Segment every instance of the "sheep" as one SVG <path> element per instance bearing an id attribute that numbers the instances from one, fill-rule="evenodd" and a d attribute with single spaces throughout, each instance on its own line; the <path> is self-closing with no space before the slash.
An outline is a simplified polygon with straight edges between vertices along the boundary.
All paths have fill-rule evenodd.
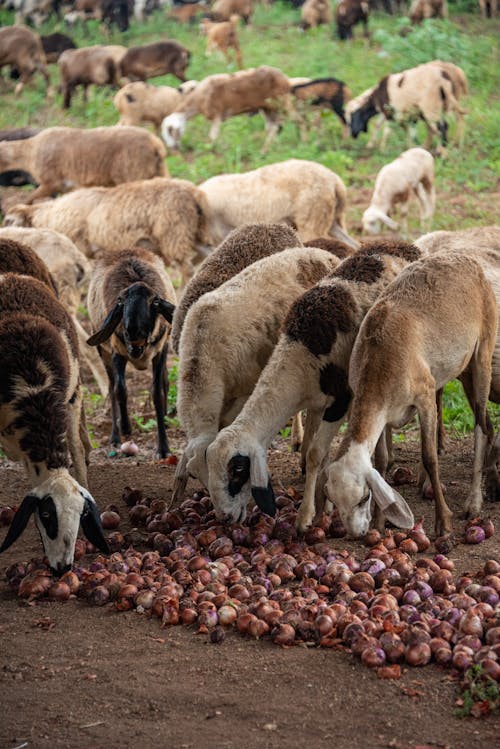
<path id="1" fill-rule="evenodd" d="M 315 247 L 335 254 L 340 260 L 343 260 L 357 252 L 353 247 L 343 242 L 332 237 L 320 237 L 304 242 L 304 246 Z"/>
<path id="2" fill-rule="evenodd" d="M 53 10 L 53 0 L 14 0 L 15 18 L 15 23 L 20 26 L 25 25 L 33 25 L 38 28 L 49 18 Z"/>
<path id="3" fill-rule="evenodd" d="M 237 27 L 239 16 L 231 16 L 230 21 L 216 22 L 211 21 L 207 18 L 202 19 L 200 26 L 200 30 L 207 37 L 206 52 L 207 56 L 216 50 L 220 52 L 225 56 L 228 66 L 231 62 L 230 49 L 234 50 L 234 55 L 237 66 L 241 69 L 243 66 L 242 56 L 238 38 Z"/>
<path id="4" fill-rule="evenodd" d="M 403 241 L 380 241 L 371 243 L 343 262 L 326 277 L 293 301 L 287 313 L 279 339 L 250 396 L 234 421 L 220 432 L 208 448 L 207 455 L 210 494 L 217 517 L 239 517 L 251 498 L 250 476 L 252 471 L 263 477 L 267 476 L 266 451 L 275 435 L 292 414 L 307 408 L 307 416 L 304 446 L 306 454 L 306 482 L 303 499 L 297 520 L 298 530 L 303 531 L 310 525 L 314 515 L 314 502 L 317 477 L 326 459 L 331 441 L 346 417 L 350 400 L 347 378 L 350 355 L 358 329 L 365 315 L 379 295 L 407 264 L 421 257 L 417 248 Z M 269 478 L 263 478 L 258 486 L 269 486 L 267 502 L 272 509 L 273 494 Z"/>
<path id="5" fill-rule="evenodd" d="M 300 29 L 305 30 L 316 27 L 323 24 L 330 24 L 332 19 L 332 14 L 329 0 L 305 0 L 305 1 L 301 9 L 301 18 Z"/>
<path id="6" fill-rule="evenodd" d="M 123 248 L 124 244 L 130 246 L 139 245 L 154 251 L 185 280 L 192 274 L 194 261 L 205 255 L 207 246 L 216 244 L 206 220 L 208 209 L 205 195 L 191 183 L 185 180 L 159 178 L 128 183 L 110 189 L 92 188 L 79 190 L 52 201 L 31 206 L 17 206 L 4 218 L 6 224 L 49 228 L 67 235 L 86 255 L 93 256 L 97 250 L 115 251 Z"/>
<path id="7" fill-rule="evenodd" d="M 63 95 L 63 108 L 69 108 L 73 94 L 78 86 L 83 86 L 83 99 L 87 102 L 88 88 L 91 84 L 99 86 L 110 85 L 118 86 L 120 77 L 120 62 L 128 49 L 122 45 L 95 45 L 90 47 L 64 51 L 60 56 L 58 61 L 61 79 L 61 87 Z"/>
<path id="8" fill-rule="evenodd" d="M 170 8 L 168 12 L 167 17 L 181 23 L 193 23 L 196 16 L 206 11 L 207 7 L 206 2 L 191 2 Z"/>
<path id="9" fill-rule="evenodd" d="M 396 159 L 383 167 L 377 176 L 373 193 L 369 207 L 364 211 L 362 219 L 364 233 L 379 234 L 381 222 L 394 231 L 399 230 L 399 225 L 390 216 L 399 204 L 402 220 L 403 231 L 407 231 L 407 216 L 410 198 L 415 195 L 420 203 L 420 227 L 425 230 L 432 219 L 435 207 L 434 170 L 434 158 L 429 152 L 421 148 L 413 148 L 404 152 Z"/>
<path id="10" fill-rule="evenodd" d="M 58 288 L 48 268 L 44 262 L 36 253 L 33 249 L 20 241 L 4 235 L 0 228 L 0 273 L 14 273 L 20 275 L 27 275 L 36 279 L 51 289 L 55 296 L 58 296 Z"/>
<path id="11" fill-rule="evenodd" d="M 278 338 L 281 324 L 292 301 L 336 267 L 340 261 L 333 255 L 320 249 L 299 247 L 287 249 L 255 262 L 213 291 L 204 294 L 191 306 L 184 321 L 179 344 L 179 359 L 177 413 L 181 424 L 186 433 L 188 442 L 176 471 L 173 492 L 173 501 L 180 499 L 184 492 L 189 475 L 196 477 L 207 487 L 209 479 L 206 461 L 206 448 L 215 438 L 220 429 L 232 422 L 251 392 Z M 258 475 L 252 472 L 252 485 L 255 489 L 254 497 L 262 510 L 267 511 L 268 504 L 259 504 L 259 499 L 266 491 L 267 483 L 263 484 Z"/>
<path id="12" fill-rule="evenodd" d="M 87 285 L 90 274 L 90 264 L 87 259 L 68 238 L 59 233 L 46 229 L 39 229 L 15 227 L 2 227 L 0 231 L 0 245 L 5 240 L 13 240 L 31 249 L 45 263 L 57 285 L 58 297 L 72 318 L 78 337 L 81 355 L 89 367 L 104 398 L 108 396 L 108 383 L 106 373 L 97 352 L 87 346 L 86 342 L 88 335 L 80 323 L 77 314 L 81 299 L 82 288 Z"/>
<path id="13" fill-rule="evenodd" d="M 448 18 L 448 10 L 446 0 L 413 0 L 408 13 L 411 23 L 414 25 L 421 23 L 424 19 L 433 18 Z"/>
<path id="14" fill-rule="evenodd" d="M 26 197 L 26 203 L 64 191 L 69 187 L 81 187 L 98 185 L 111 186 L 135 179 L 146 179 L 157 176 L 167 176 L 164 160 L 167 151 L 161 140 L 152 134 L 140 128 L 128 127 L 104 127 L 89 129 L 82 129 L 66 127 L 51 127 L 26 140 L 0 143 L 0 172 L 10 169 L 22 169 L 30 173 L 39 186 Z"/>
<path id="15" fill-rule="evenodd" d="M 36 72 L 40 73 L 44 79 L 48 91 L 50 86 L 50 81 L 46 66 L 46 58 L 39 35 L 27 28 L 20 26 L 11 26 L 0 29 L 0 73 L 4 66 L 11 66 L 17 70 L 20 76 L 15 88 L 15 95 L 20 94 L 24 86 Z"/>
<path id="16" fill-rule="evenodd" d="M 344 105 L 348 102 L 351 97 L 351 92 L 344 82 L 333 78 L 322 78 L 296 83 L 292 83 L 291 92 L 298 101 L 307 101 L 312 98 L 311 104 L 314 106 L 327 107 L 336 113 L 342 123 L 342 134 L 343 138 L 347 138 L 347 127 L 344 109 Z M 304 134 L 304 125 L 302 117 L 299 126 L 302 137 Z M 320 123 L 318 119 L 316 126 Z"/>
<path id="17" fill-rule="evenodd" d="M 383 114 L 386 120 L 396 119 L 406 130 L 408 126 L 408 119 L 420 118 L 425 122 L 428 132 L 426 147 L 430 146 L 433 135 L 440 133 L 443 147 L 447 146 L 447 124 L 444 116 L 446 112 L 453 111 L 461 115 L 462 111 L 453 90 L 453 85 L 449 74 L 437 61 L 415 67 L 383 78 L 361 106 L 351 114 L 350 125 L 352 137 L 356 138 L 361 131 L 366 132 L 369 120 L 378 113 Z M 381 146 L 385 147 L 385 138 Z"/>
<path id="18" fill-rule="evenodd" d="M 345 212 L 346 208 L 346 188 L 340 177 L 322 165 L 308 160 L 290 159 L 261 167 L 243 174 L 222 174 L 209 179 L 199 185 L 200 190 L 206 195 L 209 207 L 209 222 L 213 233 L 220 243 L 232 229 L 245 223 L 255 222 L 270 223 L 286 223 L 293 226 L 303 242 L 316 237 L 331 235 L 353 246 L 358 247 L 346 234 Z"/>
<path id="19" fill-rule="evenodd" d="M 368 25 L 369 13 L 369 7 L 368 2 L 361 0 L 341 0 L 337 6 L 335 16 L 337 27 L 338 38 L 343 41 L 352 38 L 353 34 L 352 28 L 358 23 L 363 23 L 363 33 L 366 39 L 369 37 Z"/>
<path id="20" fill-rule="evenodd" d="M 74 41 L 68 36 L 59 32 L 40 37 L 43 49 L 45 53 L 47 63 L 53 63 L 57 62 L 64 51 L 71 49 L 77 49 Z"/>
<path id="21" fill-rule="evenodd" d="M 157 87 L 141 81 L 127 84 L 118 91 L 113 100 L 113 104 L 120 114 L 119 125 L 139 126 L 144 122 L 152 122 L 156 130 L 160 135 L 160 127 L 164 118 L 173 112 L 183 99 L 180 91 L 170 86 L 161 86 Z"/>
<path id="22" fill-rule="evenodd" d="M 229 21 L 232 15 L 237 15 L 242 18 L 245 24 L 249 24 L 254 10 L 254 0 L 215 0 L 211 8 L 209 15 L 210 18 L 215 21 Z"/>
<path id="23" fill-rule="evenodd" d="M 169 148 L 178 148 L 188 120 L 200 113 L 212 123 L 209 136 L 213 144 L 217 138 L 223 121 L 229 117 L 239 114 L 253 114 L 261 111 L 265 119 L 267 136 L 264 151 L 279 130 L 279 106 L 289 106 L 290 81 L 280 70 L 267 66 L 258 67 L 229 74 L 219 74 L 205 77 L 183 101 L 177 111 L 168 116 L 162 123 L 162 136 Z"/>
<path id="24" fill-rule="evenodd" d="M 32 177 L 27 171 L 15 169 L 4 171 L 0 174 L 0 187 L 17 187 L 29 184 L 36 184 Z M 4 130 L 0 130 L 0 141 L 21 140 L 31 137 L 42 131 L 40 128 L 34 128 L 25 127 L 21 128 L 17 128 Z"/>
<path id="25" fill-rule="evenodd" d="M 185 75 L 190 59 L 190 51 L 174 40 L 165 40 L 142 46 L 130 47 L 120 61 L 121 75 L 130 81 L 141 80 L 169 73 L 173 75 L 183 82 L 187 80 Z"/>
<path id="26" fill-rule="evenodd" d="M 497 0 L 479 0 L 479 5 L 482 17 L 487 18 L 496 17 L 498 9 L 498 4 Z"/>
<path id="27" fill-rule="evenodd" d="M 120 444 L 120 436 L 128 438 L 132 432 L 127 410 L 127 394 L 125 376 L 126 365 L 129 361 L 136 370 L 144 370 L 151 364 L 153 376 L 152 395 L 156 411 L 158 443 L 157 452 L 158 459 L 164 459 L 169 452 L 164 420 L 166 413 L 168 386 L 168 375 L 166 365 L 169 329 L 173 314 L 176 298 L 174 289 L 161 260 L 147 250 L 136 248 L 100 256 L 96 261 L 89 286 L 87 307 L 94 332 L 87 341 L 90 346 L 97 346 L 109 377 L 112 417 L 111 445 L 116 446 Z"/>
<path id="28" fill-rule="evenodd" d="M 79 525 L 88 539 L 104 553 L 110 552 L 103 535 L 97 504 L 86 487 L 86 471 L 79 431 L 81 400 L 76 336 L 69 317 L 50 289 L 36 279 L 11 273 L 0 276 L 0 357 L 2 361 L 2 376 L 0 388 L 0 443 L 10 459 L 23 461 L 32 488 L 22 501 L 0 548 L 1 554 L 21 535 L 33 513 L 51 569 L 58 575 L 70 569 L 73 560 L 75 543 Z M 75 478 L 69 474 L 70 461 L 68 442 L 75 470 Z"/>
<path id="29" fill-rule="evenodd" d="M 435 500 L 435 531 L 438 536 L 452 533 L 452 513 L 445 500 L 439 477 L 436 443 L 437 423 L 436 392 L 450 380 L 462 376 L 475 416 L 475 450 L 472 491 L 476 495 L 486 448 L 491 439 L 491 426 L 488 422 L 486 409 L 491 377 L 491 361 L 496 339 L 498 311 L 494 293 L 480 265 L 473 257 L 445 252 L 422 258 L 405 269 L 373 306 L 363 321 L 352 352 L 349 371 L 349 386 L 353 392 L 348 430 L 328 471 L 326 489 L 329 500 L 335 503 L 348 532 L 357 537 L 367 532 L 370 523 L 372 499 L 389 521 L 404 528 L 413 526 L 413 516 L 406 502 L 371 465 L 370 455 L 386 425 L 401 426 L 417 411 L 420 423 L 423 466 L 430 478 Z"/>

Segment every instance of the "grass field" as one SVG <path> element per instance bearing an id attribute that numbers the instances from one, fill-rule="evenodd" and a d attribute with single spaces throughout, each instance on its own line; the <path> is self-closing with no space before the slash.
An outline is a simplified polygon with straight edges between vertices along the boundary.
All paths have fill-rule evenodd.
<path id="1" fill-rule="evenodd" d="M 385 75 L 436 58 L 453 61 L 464 69 L 470 82 L 464 148 L 450 147 L 447 160 L 437 160 L 437 206 L 433 229 L 456 229 L 497 222 L 500 193 L 500 135 L 498 125 L 500 105 L 500 62 L 499 45 L 500 19 L 482 20 L 474 3 L 450 4 L 450 21 L 428 21 L 404 37 L 398 33 L 409 20 L 376 12 L 370 19 L 371 39 L 368 45 L 357 28 L 353 43 L 338 43 L 332 27 L 320 27 L 303 34 L 297 27 L 301 12 L 280 1 L 270 6 L 258 5 L 251 25 L 239 30 L 245 67 L 269 64 L 280 68 L 290 76 L 322 77 L 332 75 L 345 81 L 355 96 Z M 336 171 L 348 186 L 348 224 L 351 234 L 359 234 L 361 214 L 368 204 L 374 180 L 381 166 L 396 157 L 407 145 L 402 131 L 394 127 L 385 152 L 367 148 L 368 135 L 342 142 L 339 120 L 330 112 L 323 112 L 319 130 L 311 130 L 307 142 L 301 142 L 296 126 L 288 121 L 266 155 L 260 152 L 265 137 L 262 117 L 236 117 L 225 122 L 215 147 L 208 144 L 208 123 L 200 117 L 189 122 L 180 153 L 166 158 L 172 175 L 198 182 L 221 172 L 241 171 L 293 157 L 315 160 Z M 114 92 L 108 88 L 93 89 L 86 105 L 78 92 L 69 111 L 62 110 L 60 93 L 48 98 L 41 79 L 37 78 L 16 98 L 13 81 L 4 80 L 0 111 L 0 127 L 69 125 L 83 127 L 114 124 L 118 118 L 112 102 Z M 69 32 L 80 47 L 100 43 L 118 43 L 130 46 L 169 37 L 186 45 L 193 54 L 187 76 L 196 79 L 228 70 L 223 59 L 205 56 L 205 38 L 199 35 L 198 25 L 182 25 L 167 19 L 165 11 L 158 11 L 143 24 L 133 21 L 128 32 L 107 35 L 95 21 Z M 472 422 L 465 417 L 460 389 L 452 388 L 447 399 L 448 421 L 460 431 Z M 417 212 L 410 210 L 410 232 L 413 237 L 418 235 Z M 40 32 L 67 31 L 62 23 L 47 23 Z M 0 10 L 0 24 L 13 23 L 13 13 Z M 156 84 L 178 85 L 172 75 L 154 79 Z M 58 67 L 50 66 L 54 88 L 58 83 Z M 425 127 L 419 126 L 418 132 L 422 143 Z"/>

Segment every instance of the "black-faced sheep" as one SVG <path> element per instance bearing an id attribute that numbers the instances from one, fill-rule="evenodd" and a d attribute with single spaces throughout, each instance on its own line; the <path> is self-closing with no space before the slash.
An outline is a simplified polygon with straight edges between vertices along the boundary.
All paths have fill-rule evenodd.
<path id="1" fill-rule="evenodd" d="M 96 261 L 89 287 L 87 306 L 94 333 L 88 340 L 89 345 L 97 346 L 104 363 L 109 379 L 113 426 L 110 441 L 113 446 L 119 445 L 122 438 L 131 437 L 131 427 L 127 409 L 127 393 L 125 375 L 126 366 L 129 361 L 137 370 L 144 370 L 150 365 L 153 373 L 152 395 L 156 413 L 158 441 L 157 457 L 164 459 L 169 451 L 165 427 L 168 386 L 168 378 L 166 362 L 170 325 L 176 301 L 175 292 L 161 260 L 150 252 L 137 248 L 101 256 Z"/>
<path id="2" fill-rule="evenodd" d="M 0 29 L 0 73 L 4 66 L 12 66 L 19 74 L 19 80 L 15 88 L 15 93 L 19 94 L 35 72 L 39 72 L 44 79 L 48 90 L 50 81 L 46 67 L 46 58 L 39 35 L 27 28 L 20 26 L 11 26 Z"/>

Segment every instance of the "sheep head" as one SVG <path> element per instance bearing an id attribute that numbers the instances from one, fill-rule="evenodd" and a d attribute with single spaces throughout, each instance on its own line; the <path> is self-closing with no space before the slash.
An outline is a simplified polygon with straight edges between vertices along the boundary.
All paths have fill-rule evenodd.
<path id="1" fill-rule="evenodd" d="M 351 113 L 350 122 L 350 128 L 352 137 L 357 138 L 360 133 L 368 131 L 368 123 L 371 118 L 377 114 L 377 110 L 371 101 L 368 101 L 358 109 Z"/>
<path id="2" fill-rule="evenodd" d="M 177 149 L 179 146 L 181 138 L 186 128 L 187 118 L 184 113 L 175 112 L 164 118 L 161 128 L 162 137 L 166 144 L 170 148 Z"/>

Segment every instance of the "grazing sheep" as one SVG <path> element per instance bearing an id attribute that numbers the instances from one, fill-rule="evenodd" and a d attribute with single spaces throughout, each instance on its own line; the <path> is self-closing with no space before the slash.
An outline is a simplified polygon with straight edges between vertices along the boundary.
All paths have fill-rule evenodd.
<path id="1" fill-rule="evenodd" d="M 43 76 L 48 90 L 50 85 L 50 81 L 46 66 L 46 58 L 39 35 L 27 28 L 20 26 L 9 26 L 0 29 L 0 75 L 3 66 L 12 66 L 19 74 L 19 80 L 15 88 L 15 95 L 20 94 L 24 86 L 37 71 Z"/>
<path id="2" fill-rule="evenodd" d="M 42 46 L 46 56 L 47 63 L 53 63 L 57 62 L 64 51 L 71 49 L 77 49 L 74 41 L 68 36 L 59 32 L 40 37 L 41 39 Z"/>
<path id="3" fill-rule="evenodd" d="M 448 18 L 448 10 L 446 0 L 413 0 L 408 13 L 411 23 L 414 25 L 421 23 L 424 19 L 433 18 Z"/>
<path id="4" fill-rule="evenodd" d="M 167 265 L 179 272 L 185 281 L 193 273 L 192 262 L 205 254 L 205 248 L 216 244 L 206 220 L 208 206 L 204 193 L 187 180 L 158 179 L 126 183 L 110 189 L 94 188 L 78 190 L 51 201 L 30 206 L 17 206 L 4 218 L 7 225 L 30 226 L 58 231 L 69 237 L 81 251 L 90 257 L 97 250 L 117 251 L 126 246 L 140 245 L 159 254 Z"/>
<path id="5" fill-rule="evenodd" d="M 362 132 L 366 132 L 369 120 L 378 113 L 382 114 L 386 120 L 395 120 L 407 130 L 409 121 L 413 122 L 418 118 L 424 121 L 428 130 L 426 147 L 430 146 L 433 135 L 441 134 L 443 148 L 447 145 L 447 132 L 448 126 L 444 115 L 452 110 L 458 114 L 463 113 L 455 96 L 450 75 L 436 61 L 384 77 L 368 96 L 363 104 L 351 114 L 350 122 L 351 134 L 355 138 Z M 381 148 L 385 146 L 385 134 Z"/>
<path id="6" fill-rule="evenodd" d="M 87 102 L 88 94 L 88 87 L 93 84 L 99 86 L 109 85 L 118 86 L 120 75 L 120 62 L 128 48 L 118 45 L 96 45 L 73 50 L 67 50 L 61 54 L 58 61 L 61 79 L 61 87 L 63 95 L 63 108 L 69 108 L 73 94 L 78 86 L 83 86 L 83 99 Z"/>
<path id="7" fill-rule="evenodd" d="M 332 13 L 330 5 L 330 0 L 305 0 L 305 1 L 301 9 L 301 18 L 300 29 L 305 30 L 316 27 L 323 24 L 327 24 L 331 23 L 332 17 Z"/>
<path id="8" fill-rule="evenodd" d="M 429 152 L 421 148 L 413 148 L 404 152 L 396 159 L 382 168 L 377 177 L 370 205 L 364 212 L 362 219 L 364 233 L 379 234 L 382 223 L 394 231 L 399 230 L 399 225 L 390 217 L 398 205 L 401 213 L 403 231 L 407 231 L 407 216 L 410 199 L 413 195 L 418 199 L 420 206 L 420 225 L 423 230 L 427 230 L 435 209 L 434 170 L 434 158 Z"/>
<path id="9" fill-rule="evenodd" d="M 125 375 L 126 366 L 129 361 L 136 370 L 144 370 L 151 365 L 153 375 L 152 396 L 156 411 L 158 442 L 157 455 L 162 460 L 169 452 L 164 420 L 166 415 L 168 387 L 167 359 L 168 339 L 170 325 L 175 307 L 175 291 L 160 259 L 146 250 L 137 248 L 100 256 L 96 261 L 89 286 L 87 306 L 94 333 L 88 340 L 89 345 L 97 346 L 104 363 L 109 379 L 112 415 L 112 431 L 109 443 L 117 447 L 123 438 L 131 437 L 131 427 L 127 409 L 127 393 Z"/>
<path id="10" fill-rule="evenodd" d="M 149 78 L 170 73 L 183 82 L 186 81 L 185 72 L 190 62 L 190 52 L 184 46 L 173 40 L 165 40 L 142 46 L 130 47 L 120 62 L 121 75 L 130 81 L 145 80 Z"/>
<path id="11" fill-rule="evenodd" d="M 346 234 L 345 212 L 346 206 L 346 188 L 341 178 L 323 165 L 306 160 L 291 159 L 272 164 L 241 174 L 223 174 L 209 179 L 198 186 L 206 195 L 209 207 L 209 222 L 213 233 L 220 243 L 232 229 L 250 222 L 272 223 L 285 223 L 292 226 L 304 241 L 320 236 L 333 235 L 353 246 L 358 247 Z"/>
<path id="12" fill-rule="evenodd" d="M 340 263 L 335 256 L 316 248 L 291 248 L 254 262 L 215 290 L 204 294 L 189 308 L 180 336 L 177 413 L 189 441 L 176 471 L 173 495 L 174 502 L 183 495 L 189 475 L 197 478 L 208 488 L 209 479 L 206 461 L 206 448 L 215 438 L 220 429 L 232 422 L 249 396 L 278 339 L 281 325 L 291 303 L 301 294 L 334 269 Z M 255 471 L 252 475 L 253 496 L 263 511 L 269 511 L 269 503 L 261 504 L 259 498 L 267 492 L 267 485 Z M 240 519 L 245 517 L 243 508 Z"/>
<path id="13" fill-rule="evenodd" d="M 57 285 L 58 297 L 61 302 L 72 318 L 78 337 L 81 356 L 89 367 L 104 398 L 108 396 L 108 383 L 106 373 L 99 357 L 96 351 L 88 347 L 86 343 L 88 335 L 78 320 L 77 314 L 82 295 L 82 289 L 87 286 L 90 275 L 90 264 L 87 259 L 67 237 L 57 232 L 46 229 L 39 229 L 15 227 L 1 227 L 0 232 L 0 245 L 5 240 L 12 240 L 30 248 L 43 261 Z"/>
<path id="14" fill-rule="evenodd" d="M 235 60 L 238 68 L 242 69 L 243 65 L 242 56 L 238 38 L 237 27 L 239 16 L 232 16 L 229 21 L 217 22 L 211 21 L 207 18 L 202 19 L 200 26 L 200 30 L 207 38 L 206 52 L 207 56 L 213 52 L 218 51 L 225 56 L 228 66 L 231 62 L 230 49 L 234 51 Z"/>
<path id="15" fill-rule="evenodd" d="M 157 87 L 141 81 L 126 84 L 118 91 L 113 100 L 114 105 L 120 114 L 119 125 L 138 126 L 145 122 L 152 122 L 159 135 L 162 120 L 174 111 L 183 99 L 180 91 L 170 86 L 161 86 Z"/>
<path id="16" fill-rule="evenodd" d="M 181 5 L 175 6 L 169 9 L 167 17 L 181 23 L 193 23 L 196 17 L 200 14 L 205 12 L 207 8 L 206 2 L 190 2 Z"/>
<path id="17" fill-rule="evenodd" d="M 317 106 L 321 108 L 327 107 L 336 113 L 342 123 L 342 134 L 344 138 L 347 137 L 347 128 L 344 110 L 344 105 L 348 102 L 351 97 L 351 92 L 343 81 L 338 80 L 334 78 L 324 78 L 318 79 L 310 80 L 292 85 L 291 91 L 297 101 L 307 101 L 313 106 Z M 303 137 L 305 125 L 304 120 L 302 116 L 299 121 L 299 128 Z M 317 128 L 319 124 L 319 117 L 316 124 Z"/>
<path id="18" fill-rule="evenodd" d="M 369 37 L 368 25 L 369 13 L 369 4 L 364 0 L 340 0 L 336 10 L 335 18 L 337 26 L 337 31 L 339 39 L 343 41 L 353 37 L 353 27 L 359 23 L 363 23 L 363 33 L 366 39 Z"/>
<path id="19" fill-rule="evenodd" d="M 167 176 L 164 160 L 166 150 L 161 140 L 143 129 L 130 127 L 105 127 L 89 129 L 62 127 L 48 128 L 26 140 L 6 142 L 0 142 L 0 172 L 11 169 L 21 169 L 27 171 L 40 186 L 26 196 L 26 203 L 64 191 L 71 187 L 81 187 L 98 185 L 111 186 L 133 179 L 146 179 L 157 176 Z"/>
<path id="20" fill-rule="evenodd" d="M 254 0 L 215 0 L 208 15 L 213 21 L 229 21 L 232 15 L 237 15 L 242 18 L 245 24 L 249 23 L 254 10 Z"/>
<path id="21" fill-rule="evenodd" d="M 420 252 L 413 246 L 401 241 L 372 242 L 340 264 L 336 269 L 292 303 L 283 324 L 280 337 L 248 400 L 235 420 L 218 434 L 207 450 L 207 458 L 210 494 L 218 517 L 239 517 L 251 498 L 251 471 L 267 477 L 266 451 L 275 435 L 294 413 L 307 409 L 306 431 L 303 446 L 306 453 L 306 484 L 297 522 L 299 530 L 303 531 L 310 525 L 314 516 L 314 502 L 317 478 L 327 458 L 331 442 L 347 415 L 351 396 L 347 383 L 350 354 L 360 325 L 365 315 L 379 295 L 407 264 L 420 257 Z M 268 504 L 272 506 L 272 489 L 269 487 Z M 259 486 L 271 486 L 266 477 Z"/>
<path id="22" fill-rule="evenodd" d="M 249 114 L 262 113 L 265 119 L 267 137 L 264 147 L 264 151 L 278 131 L 280 126 L 279 107 L 289 106 L 288 97 L 290 93 L 290 81 L 280 70 L 267 66 L 262 66 L 229 74 L 220 74 L 209 76 L 200 82 L 196 87 L 183 101 L 177 111 L 168 116 L 162 123 L 162 136 L 169 147 L 178 148 L 188 120 L 201 113 L 211 124 L 209 137 L 213 143 L 217 139 L 223 120 L 239 114 Z"/>
<path id="23" fill-rule="evenodd" d="M 475 452 L 472 491 L 476 494 L 487 444 L 491 439 L 491 427 L 488 423 L 486 409 L 491 377 L 491 361 L 496 339 L 498 311 L 494 293 L 479 263 L 470 256 L 447 253 L 437 253 L 413 263 L 403 271 L 373 306 L 363 321 L 352 352 L 349 373 L 349 386 L 353 393 L 347 433 L 329 470 L 326 488 L 329 499 L 334 502 L 349 533 L 359 537 L 368 531 L 372 514 L 372 499 L 389 521 L 402 527 L 412 527 L 414 517 L 405 501 L 371 465 L 371 455 L 385 425 L 402 426 L 417 410 L 420 424 L 423 466 L 430 478 L 435 499 L 436 513 L 435 531 L 438 536 L 452 532 L 452 513 L 446 503 L 439 478 L 436 439 L 437 431 L 436 392 L 450 380 L 462 375 L 475 415 Z"/>
<path id="24" fill-rule="evenodd" d="M 105 552 L 109 551 L 103 535 L 98 509 L 93 498 L 86 488 L 86 471 L 83 447 L 80 436 L 81 395 L 79 381 L 78 348 L 76 336 L 69 317 L 50 289 L 35 278 L 8 273 L 0 276 L 0 356 L 2 363 L 2 376 L 0 386 L 0 443 L 10 459 L 23 461 L 32 488 L 22 501 L 0 548 L 1 554 L 21 535 L 33 513 L 51 569 L 58 575 L 69 569 L 73 561 L 75 543 L 79 525 L 92 543 Z M 69 474 L 70 460 L 69 446 L 77 478 Z"/>
<path id="25" fill-rule="evenodd" d="M 204 294 L 214 290 L 257 260 L 288 248 L 302 246 L 300 239 L 293 229 L 283 224 L 246 224 L 233 230 L 226 238 L 204 261 L 186 287 L 174 314 L 171 333 L 171 344 L 174 352 L 178 353 L 179 339 L 186 315 L 191 306 Z"/>

